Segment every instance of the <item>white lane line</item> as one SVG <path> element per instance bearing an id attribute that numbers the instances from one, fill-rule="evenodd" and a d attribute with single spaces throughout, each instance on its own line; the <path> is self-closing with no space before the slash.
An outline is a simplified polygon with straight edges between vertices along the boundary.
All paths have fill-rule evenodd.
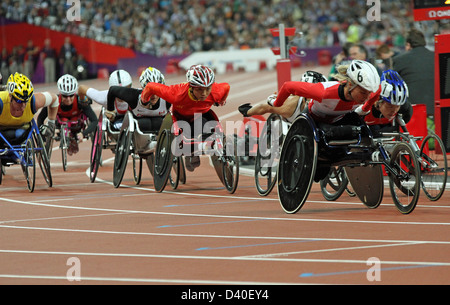
<path id="1" fill-rule="evenodd" d="M 407 240 L 391 240 L 369 239 L 330 238 L 300 237 L 288 237 L 266 236 L 240 236 L 218 235 L 189 234 L 173 233 L 138 232 L 114 231 L 93 230 L 81 229 L 56 228 L 29 226 L 0 225 L 0 228 L 13 229 L 36 230 L 50 231 L 63 232 L 84 233 L 104 234 L 123 235 L 157 236 L 172 237 L 180 237 L 185 238 L 189 237 L 196 238 L 206 238 L 229 239 L 242 239 L 265 240 L 285 240 L 292 241 L 305 240 L 326 241 L 349 242 L 358 242 L 381 243 L 422 243 L 431 244 L 450 245 L 450 241 L 429 241 Z"/>
<path id="2" fill-rule="evenodd" d="M 0 253 L 30 254 L 53 255 L 87 256 L 121 257 L 133 258 L 137 257 L 142 258 L 171 259 L 211 260 L 242 261 L 255 261 L 278 262 L 307 262 L 330 263 L 366 264 L 368 260 L 329 259 L 312 259 L 290 258 L 277 258 L 255 257 L 257 258 L 249 257 L 236 257 L 214 256 L 201 256 L 179 255 L 142 254 L 126 253 L 105 253 L 83 252 L 72 252 L 50 251 L 37 251 L 15 250 L 0 250 Z M 450 266 L 450 262 L 428 262 L 406 261 L 382 261 L 381 264 L 400 265 L 416 265 L 439 266 Z"/>
<path id="3" fill-rule="evenodd" d="M 241 281 L 233 281 L 201 280 L 179 279 L 134 278 L 106 277 L 90 277 L 80 276 L 80 281 L 94 281 L 117 282 L 153 283 L 181 284 L 194 284 L 217 285 L 297 285 L 295 284 L 304 285 L 315 285 L 313 284 L 305 284 L 301 283 L 289 282 L 263 282 Z M 0 278 L 19 279 L 49 280 L 63 280 L 70 283 L 77 283 L 77 281 L 69 282 L 67 277 L 62 276 L 40 275 L 22 275 L 0 274 Z"/>

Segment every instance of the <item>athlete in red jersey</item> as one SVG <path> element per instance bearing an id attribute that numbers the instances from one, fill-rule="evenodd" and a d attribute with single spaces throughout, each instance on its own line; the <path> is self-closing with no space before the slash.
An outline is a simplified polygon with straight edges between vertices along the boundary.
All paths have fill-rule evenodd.
<path id="1" fill-rule="evenodd" d="M 98 122 L 98 119 L 89 102 L 86 97 L 84 101 L 80 101 L 76 93 L 78 89 L 78 83 L 75 77 L 69 74 L 65 74 L 58 79 L 57 86 L 60 93 L 58 96 L 59 98 L 59 106 L 57 115 L 60 121 L 78 121 L 79 123 L 70 127 L 70 142 L 68 150 L 68 154 L 71 155 L 78 152 L 78 139 L 77 134 L 82 130 L 84 122 L 81 117 L 82 114 L 85 114 L 89 121 L 89 125 L 82 132 L 83 137 L 87 137 L 89 133 L 93 132 Z M 42 125 L 47 115 L 47 111 L 43 109 L 39 115 L 37 122 L 39 126 Z M 57 128 L 60 128 L 58 122 L 56 122 Z"/>
<path id="2" fill-rule="evenodd" d="M 172 111 L 178 120 L 182 120 L 192 124 L 197 117 L 202 119 L 202 126 L 212 118 L 211 113 L 211 105 L 221 106 L 225 105 L 230 88 L 229 83 L 215 83 L 215 76 L 213 71 L 208 67 L 201 65 L 194 65 L 186 72 L 187 83 L 178 84 L 169 86 L 162 84 L 150 82 L 146 86 L 141 95 L 141 99 L 147 103 L 153 95 L 158 96 L 172 105 Z M 200 161 L 199 156 L 186 156 L 186 168 L 191 171 L 200 165 Z M 202 114 L 201 117 L 194 114 Z"/>
<path id="3" fill-rule="evenodd" d="M 385 70 L 381 77 L 381 91 L 380 100 L 373 105 L 372 110 L 364 119 L 366 123 L 370 128 L 375 136 L 377 136 L 379 132 L 387 132 L 398 131 L 398 125 L 394 126 L 392 123 L 399 113 L 401 114 L 404 122 L 408 123 L 412 117 L 413 111 L 412 106 L 407 99 L 408 97 L 408 89 L 407 85 L 397 72 L 392 70 Z"/>
<path id="4" fill-rule="evenodd" d="M 280 90 L 274 103 L 275 108 L 281 106 L 284 102 L 291 94 L 312 99 L 308 106 L 308 110 L 314 120 L 325 123 L 334 124 L 342 124 L 341 121 L 347 113 L 354 111 L 360 114 L 366 114 L 370 111 L 373 104 L 379 99 L 380 93 L 380 78 L 375 68 L 370 63 L 358 60 L 353 60 L 349 66 L 342 66 L 338 69 L 339 73 L 336 77 L 339 81 L 337 82 L 310 83 L 300 82 L 288 82 L 284 83 Z"/>

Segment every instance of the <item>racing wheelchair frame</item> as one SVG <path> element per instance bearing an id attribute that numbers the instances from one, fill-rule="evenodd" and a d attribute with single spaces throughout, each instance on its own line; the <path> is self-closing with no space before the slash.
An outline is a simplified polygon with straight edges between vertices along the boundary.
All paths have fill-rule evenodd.
<path id="1" fill-rule="evenodd" d="M 157 144 L 155 153 L 154 174 L 153 174 L 155 190 L 162 193 L 170 177 L 170 183 L 173 189 L 176 189 L 180 181 L 184 184 L 186 177 L 182 157 L 194 155 L 209 155 L 217 175 L 225 187 L 227 192 L 231 194 L 235 192 L 238 184 L 239 176 L 239 159 L 236 148 L 234 136 L 230 137 L 226 137 L 215 113 L 211 109 L 209 113 L 217 124 L 215 127 L 215 132 L 201 134 L 200 138 L 196 138 L 184 132 L 176 113 L 171 109 L 164 119 L 163 125 L 158 136 Z M 189 152 L 187 155 L 183 152 Z"/>
<path id="2" fill-rule="evenodd" d="M 395 144 L 391 153 L 387 152 L 382 141 L 375 141 L 369 128 L 361 119 L 360 125 L 356 126 L 346 125 L 346 130 L 351 130 L 351 136 L 335 139 L 328 137 L 325 128 L 330 128 L 321 124 L 320 129 L 309 114 L 302 113 L 292 124 L 283 142 L 278 170 L 278 194 L 282 208 L 287 213 L 296 213 L 305 203 L 310 191 L 314 179 L 317 174 L 326 170 L 325 175 L 329 172 L 329 168 L 333 166 L 343 166 L 347 176 L 358 198 L 368 207 L 373 209 L 378 207 L 382 201 L 384 190 L 384 184 L 381 164 L 383 164 L 388 174 L 390 190 L 396 208 L 403 214 L 412 213 L 418 201 L 420 189 L 420 165 L 414 152 L 408 144 L 401 142 Z"/>
<path id="3" fill-rule="evenodd" d="M 0 152 L 1 169 L 0 176 L 0 185 L 4 171 L 4 166 L 9 166 L 15 164 L 20 164 L 27 182 L 27 187 L 29 192 L 33 192 L 35 188 L 36 163 L 39 163 L 43 175 L 46 182 L 49 187 L 52 187 L 52 178 L 49 158 L 38 127 L 37 126 L 33 118 L 30 123 L 30 127 L 26 133 L 25 131 L 26 137 L 22 136 L 16 139 L 8 140 L 0 131 L 0 138 L 5 143 L 1 145 Z"/>

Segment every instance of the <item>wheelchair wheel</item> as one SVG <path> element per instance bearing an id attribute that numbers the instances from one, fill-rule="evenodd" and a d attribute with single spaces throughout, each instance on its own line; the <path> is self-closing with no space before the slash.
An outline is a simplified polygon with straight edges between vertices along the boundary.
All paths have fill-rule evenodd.
<path id="1" fill-rule="evenodd" d="M 29 192 L 33 192 L 35 187 L 35 174 L 36 170 L 35 155 L 35 147 L 32 138 L 29 138 L 26 142 L 23 157 L 21 164 L 27 183 L 27 185 Z"/>
<path id="2" fill-rule="evenodd" d="M 97 125 L 94 134 L 91 148 L 90 161 L 90 182 L 94 183 L 98 172 L 98 170 L 101 164 L 102 146 L 102 131 L 101 126 Z"/>
<path id="3" fill-rule="evenodd" d="M 322 194 L 326 200 L 330 201 L 334 201 L 338 199 L 347 188 L 348 184 L 348 180 L 344 168 L 340 166 L 341 167 L 331 167 L 330 171 L 326 177 L 320 181 L 320 185 Z"/>
<path id="4" fill-rule="evenodd" d="M 421 171 L 421 185 L 424 192 L 428 199 L 435 202 L 441 198 L 445 190 L 447 178 L 447 169 L 448 171 L 446 152 L 444 144 L 440 138 L 434 134 L 428 134 L 423 141 L 421 146 L 420 153 L 421 161 L 420 159 Z M 434 146 L 430 145 L 434 142 Z"/>
<path id="5" fill-rule="evenodd" d="M 132 153 L 133 169 L 133 178 L 136 185 L 139 185 L 141 180 L 142 174 L 142 159 L 138 154 Z"/>
<path id="6" fill-rule="evenodd" d="M 287 213 L 296 213 L 304 204 L 309 194 L 311 188 L 317 165 L 318 145 L 314 138 L 314 132 L 313 127 L 306 116 L 302 115 L 294 121 L 287 134 L 283 143 L 278 170 L 278 194 L 282 208 Z"/>
<path id="7" fill-rule="evenodd" d="M 62 162 L 63 170 L 66 171 L 67 169 L 67 153 L 69 142 L 67 126 L 63 125 L 62 124 L 60 131 L 60 145 Z"/>
<path id="8" fill-rule="evenodd" d="M 404 214 L 409 214 L 414 210 L 420 195 L 420 184 L 421 179 L 420 166 L 416 156 L 410 146 L 405 143 L 399 143 L 394 148 L 391 157 L 390 166 L 394 172 L 389 172 L 389 182 L 391 194 L 395 205 L 400 212 Z"/>
<path id="9" fill-rule="evenodd" d="M 264 125 L 259 138 L 257 153 L 255 160 L 255 182 L 258 193 L 262 196 L 267 196 L 272 190 L 276 182 L 278 165 L 281 146 L 283 141 L 282 122 L 281 116 L 277 114 L 271 114 Z"/>
<path id="10" fill-rule="evenodd" d="M 172 168 L 173 158 L 171 147 L 173 136 L 168 128 L 161 131 L 159 136 L 155 152 L 154 165 L 154 172 L 153 174 L 155 191 L 162 192 L 166 185 Z"/>
<path id="11" fill-rule="evenodd" d="M 37 157 L 40 168 L 46 182 L 49 187 L 52 187 L 52 179 L 50 165 L 50 160 L 46 150 L 44 142 L 40 134 L 39 134 L 35 131 L 33 131 L 33 138 Z"/>
<path id="12" fill-rule="evenodd" d="M 175 156 L 171 158 L 173 159 L 172 168 L 169 175 L 169 182 L 173 190 L 177 189 L 178 186 L 180 181 L 181 161 L 182 157 L 175 157 Z"/>
<path id="13" fill-rule="evenodd" d="M 132 136 L 128 129 L 125 129 L 120 132 L 116 147 L 114 163 L 113 183 L 115 188 L 119 187 L 124 175 L 125 170 L 127 165 L 128 157 L 130 153 L 131 140 Z"/>
<path id="14" fill-rule="evenodd" d="M 222 169 L 223 181 L 224 185 L 228 192 L 228 193 L 232 194 L 236 191 L 239 179 L 239 159 L 237 145 L 235 138 L 234 137 L 229 137 L 225 138 L 226 143 L 224 149 L 224 154 L 222 157 Z M 232 150 L 228 149 L 232 147 Z"/>

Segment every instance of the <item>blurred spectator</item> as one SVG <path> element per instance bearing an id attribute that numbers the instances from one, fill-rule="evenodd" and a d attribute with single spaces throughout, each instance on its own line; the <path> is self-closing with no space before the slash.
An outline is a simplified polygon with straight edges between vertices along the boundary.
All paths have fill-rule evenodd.
<path id="1" fill-rule="evenodd" d="M 0 60 L 0 73 L 6 77 L 9 77 L 10 73 L 9 66 L 9 55 L 7 50 L 6 47 L 3 47 Z"/>
<path id="2" fill-rule="evenodd" d="M 387 44 L 382 44 L 376 48 L 375 53 L 375 57 L 371 59 L 371 63 L 376 67 L 377 67 L 383 71 L 387 70 L 391 70 L 394 69 L 393 66 L 393 57 L 395 54 Z"/>
<path id="3" fill-rule="evenodd" d="M 9 67 L 10 73 L 14 73 L 16 72 L 23 73 L 23 67 L 24 49 L 22 45 L 18 45 L 18 46 L 13 47 L 10 57 L 10 62 Z"/>
<path id="4" fill-rule="evenodd" d="M 76 66 L 76 73 L 74 76 L 79 80 L 83 80 L 88 78 L 88 64 L 85 59 L 83 55 L 84 54 L 79 53 L 78 56 Z"/>
<path id="5" fill-rule="evenodd" d="M 393 58 L 394 64 L 394 70 L 398 72 L 407 84 L 409 91 L 409 101 L 413 104 L 427 104 L 427 116 L 434 116 L 434 53 L 425 47 L 426 44 L 424 34 L 420 31 L 416 29 L 411 29 L 408 33 L 406 40 L 405 52 Z"/>
<path id="6" fill-rule="evenodd" d="M 361 60 L 365 61 L 368 60 L 369 56 L 368 57 L 368 52 L 365 46 L 361 44 L 354 44 L 356 45 L 352 45 L 349 49 L 349 58 L 352 60 Z"/>
<path id="7" fill-rule="evenodd" d="M 25 49 L 25 52 L 23 64 L 23 73 L 28 77 L 31 79 L 33 76 L 35 68 L 37 63 L 39 51 L 39 47 L 35 46 L 33 42 L 34 41 L 30 39 L 29 41 L 28 39 L 27 45 Z"/>
<path id="8" fill-rule="evenodd" d="M 45 71 L 45 82 L 47 83 L 51 83 L 56 82 L 56 53 L 55 49 L 51 46 L 51 40 L 47 38 L 47 39 L 44 40 L 44 46 L 41 51 L 40 56 L 40 57 L 43 62 L 44 67 Z"/>
<path id="9" fill-rule="evenodd" d="M 63 75 L 66 74 L 74 75 L 76 68 L 77 52 L 74 46 L 72 45 L 70 37 L 66 37 L 63 45 L 60 50 L 59 55 L 59 63 L 62 70 L 62 71 L 59 72 Z"/>

